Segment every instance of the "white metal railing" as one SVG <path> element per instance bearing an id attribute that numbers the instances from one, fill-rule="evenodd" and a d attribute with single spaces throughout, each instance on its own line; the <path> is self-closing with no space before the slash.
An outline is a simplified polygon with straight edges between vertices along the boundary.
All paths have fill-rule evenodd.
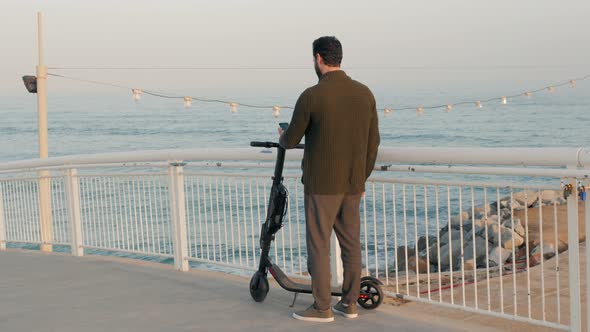
<path id="1" fill-rule="evenodd" d="M 581 293 L 587 293 L 587 288 L 580 288 L 579 224 L 590 227 L 590 213 L 584 213 L 582 222 L 578 223 L 578 208 L 589 209 L 589 201 L 579 205 L 576 187 L 566 201 L 560 198 L 563 183 L 582 184 L 590 175 L 590 149 L 439 148 L 381 148 L 376 169 L 366 186 L 366 194 L 361 202 L 361 235 L 364 272 L 382 279 L 389 295 L 567 330 L 581 331 Z M 260 224 L 264 221 L 275 151 L 263 149 L 196 149 L 151 151 L 62 157 L 4 163 L 0 164 L 0 249 L 20 243 L 43 244 L 41 221 L 39 173 L 50 180 L 52 244 L 69 246 L 73 255 L 82 256 L 85 250 L 102 250 L 173 259 L 177 270 L 187 271 L 190 261 L 248 270 L 257 268 Z M 290 203 L 283 229 L 278 233 L 272 251 L 274 261 L 292 276 L 307 277 L 303 193 L 298 162 L 288 163 L 284 182 L 290 193 Z M 567 257 L 560 253 L 563 229 L 568 229 Z M 288 151 L 287 160 L 300 161 L 301 151 Z M 586 286 L 590 276 L 586 265 Z"/>

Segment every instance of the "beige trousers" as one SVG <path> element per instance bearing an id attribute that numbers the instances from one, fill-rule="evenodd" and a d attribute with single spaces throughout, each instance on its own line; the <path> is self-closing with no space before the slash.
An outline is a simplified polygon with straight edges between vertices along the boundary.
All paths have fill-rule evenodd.
<path id="1" fill-rule="evenodd" d="M 342 303 L 352 304 L 357 301 L 360 291 L 361 265 L 360 222 L 360 205 L 361 193 L 356 194 L 337 194 L 333 195 L 305 194 L 306 235 L 308 262 L 308 271 L 312 278 L 312 291 L 316 306 L 320 310 L 330 309 L 331 303 L 330 241 L 332 230 L 334 230 L 339 241 L 340 245 L 344 271 L 342 289 Z"/>

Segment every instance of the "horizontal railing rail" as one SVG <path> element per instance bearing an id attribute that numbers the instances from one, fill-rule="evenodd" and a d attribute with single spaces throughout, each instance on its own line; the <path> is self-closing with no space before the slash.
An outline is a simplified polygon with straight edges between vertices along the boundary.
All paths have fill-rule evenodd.
<path id="1" fill-rule="evenodd" d="M 381 147 L 378 154 L 377 163 L 393 163 L 455 165 L 497 165 L 530 166 L 563 167 L 567 166 L 580 167 L 590 167 L 590 148 L 469 148 Z M 70 165 L 131 163 L 157 161 L 164 161 L 241 160 L 268 160 L 273 161 L 276 157 L 276 150 L 260 148 L 227 148 L 225 149 L 179 149 L 123 152 L 68 156 L 26 160 L 0 163 L 0 171 L 14 171 L 33 170 L 52 167 L 61 167 Z M 293 150 L 286 154 L 286 160 L 301 160 L 303 152 L 299 150 Z"/>

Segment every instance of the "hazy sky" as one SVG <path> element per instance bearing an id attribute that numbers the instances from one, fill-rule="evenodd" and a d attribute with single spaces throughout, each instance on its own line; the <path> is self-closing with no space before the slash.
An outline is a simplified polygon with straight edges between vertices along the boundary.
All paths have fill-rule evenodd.
<path id="1" fill-rule="evenodd" d="M 316 81 L 311 65 L 311 42 L 320 35 L 337 35 L 344 45 L 344 67 L 350 67 L 356 78 L 389 88 L 425 84 L 436 86 L 459 80 L 466 83 L 563 79 L 590 71 L 590 1 L 502 0 L 356 1 L 308 0 L 286 1 L 269 0 L 167 1 L 130 0 L 73 1 L 59 0 L 45 1 L 3 0 L 0 6 L 0 95 L 20 95 L 25 93 L 19 76 L 33 72 L 37 61 L 36 40 L 36 11 L 41 10 L 44 14 L 46 64 L 50 67 L 154 67 L 186 66 L 191 67 L 230 66 L 309 67 L 309 70 L 273 71 L 189 71 L 125 72 L 59 71 L 77 77 L 92 78 L 168 90 L 190 87 L 204 93 L 220 96 L 232 89 L 272 89 L 277 86 L 301 88 Z M 49 91 L 62 93 L 90 89 L 86 86 L 52 79 Z M 387 67 L 382 71 L 364 67 Z"/>

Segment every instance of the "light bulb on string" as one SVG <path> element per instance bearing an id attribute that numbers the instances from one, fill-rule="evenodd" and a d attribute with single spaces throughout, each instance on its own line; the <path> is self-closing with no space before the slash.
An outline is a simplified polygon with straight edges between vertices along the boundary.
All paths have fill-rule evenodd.
<path id="1" fill-rule="evenodd" d="M 392 110 L 388 108 L 385 108 L 384 110 L 384 114 L 385 116 L 389 116 L 392 112 Z"/>
<path id="2" fill-rule="evenodd" d="M 501 103 L 504 105 L 508 104 L 507 103 L 507 97 L 502 97 L 501 99 Z"/>
<path id="3" fill-rule="evenodd" d="M 424 112 L 424 108 L 422 107 L 418 107 L 417 109 L 416 107 L 416 112 L 418 116 L 421 116 Z"/>
<path id="4" fill-rule="evenodd" d="M 275 118 L 278 118 L 280 114 L 280 106 L 274 106 L 273 109 L 273 113 L 272 113 Z"/>
<path id="5" fill-rule="evenodd" d="M 569 83 L 571 88 L 575 88 L 576 84 L 576 81 L 574 80 L 570 80 Z"/>
<path id="6" fill-rule="evenodd" d="M 531 98 L 532 97 L 532 93 L 528 91 L 524 93 L 524 96 L 528 98 Z"/>
<path id="7" fill-rule="evenodd" d="M 142 90 L 140 89 L 132 89 L 133 99 L 135 101 L 136 101 L 140 100 L 142 92 Z"/>
<path id="8" fill-rule="evenodd" d="M 192 97 L 184 97 L 183 99 L 184 103 L 184 107 L 187 108 L 191 106 L 192 104 Z"/>
<path id="9" fill-rule="evenodd" d="M 548 92 L 551 93 L 555 92 L 555 87 L 551 86 L 550 85 L 547 89 Z"/>
<path id="10" fill-rule="evenodd" d="M 483 106 L 481 102 L 482 101 L 476 101 L 475 104 L 477 108 L 482 108 Z"/>
<path id="11" fill-rule="evenodd" d="M 238 104 L 234 102 L 230 102 L 232 103 L 229 103 L 230 111 L 233 113 L 237 113 L 237 108 Z"/>
<path id="12" fill-rule="evenodd" d="M 445 110 L 446 112 L 450 112 L 453 108 L 453 105 L 452 104 L 448 104 L 447 106 L 446 104 Z"/>

